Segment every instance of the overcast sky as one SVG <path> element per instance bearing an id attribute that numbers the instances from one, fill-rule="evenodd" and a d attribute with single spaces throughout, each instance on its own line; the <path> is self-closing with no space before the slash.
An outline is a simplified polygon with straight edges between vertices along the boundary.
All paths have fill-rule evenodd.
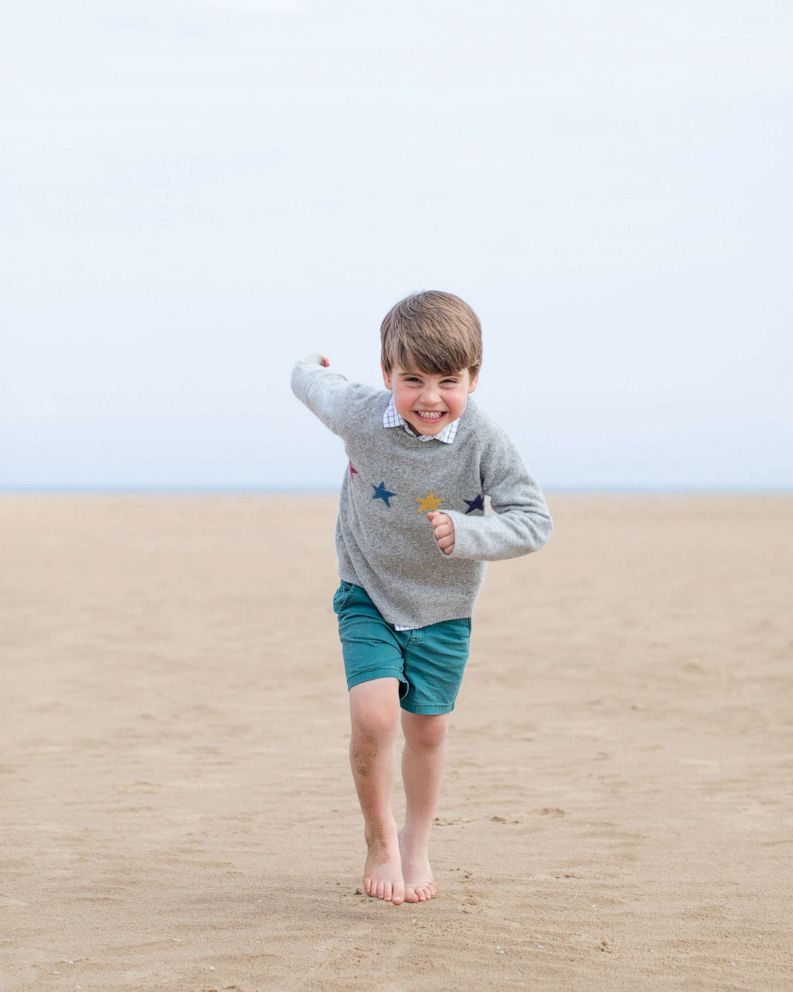
<path id="1" fill-rule="evenodd" d="M 0 395 L 0 487 L 336 487 L 344 467 L 343 447 L 292 396 L 287 383 L 293 360 L 320 349 L 348 377 L 380 385 L 378 324 L 393 302 L 412 291 L 436 287 L 462 295 L 482 317 L 486 351 L 478 400 L 505 423 L 544 487 L 787 488 L 793 486 L 791 427 L 793 220 L 790 190 L 793 8 L 789 2 L 676 0 L 336 3 L 242 0 L 13 0 L 4 7 Z"/>

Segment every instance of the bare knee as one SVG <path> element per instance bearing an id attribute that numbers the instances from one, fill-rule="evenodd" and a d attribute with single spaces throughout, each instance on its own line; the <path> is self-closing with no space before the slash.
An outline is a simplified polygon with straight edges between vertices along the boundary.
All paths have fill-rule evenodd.
<path id="1" fill-rule="evenodd" d="M 393 693 L 388 685 L 378 685 L 373 682 L 354 687 L 350 692 L 350 709 L 352 734 L 353 740 L 362 744 L 375 745 L 388 742 L 394 738 L 399 724 L 399 704 L 396 680 L 379 680 L 383 682 L 394 682 Z"/>
<path id="2" fill-rule="evenodd" d="M 443 746 L 446 738 L 449 718 L 447 714 L 428 715 L 403 712 L 402 717 L 402 723 L 407 745 L 415 750 L 430 751 Z"/>
<path id="3" fill-rule="evenodd" d="M 353 740 L 362 744 L 370 744 L 375 745 L 392 741 L 395 737 L 398 726 L 398 714 L 391 712 L 389 708 L 373 707 L 372 708 L 360 709 L 353 714 L 351 726 Z"/>

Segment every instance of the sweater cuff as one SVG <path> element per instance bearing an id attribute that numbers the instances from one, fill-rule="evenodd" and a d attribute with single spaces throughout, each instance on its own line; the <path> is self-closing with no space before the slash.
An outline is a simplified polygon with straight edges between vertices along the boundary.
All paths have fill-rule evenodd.
<path id="1" fill-rule="evenodd" d="M 297 364 L 300 365 L 317 365 L 321 366 L 321 362 L 322 354 L 317 352 L 318 353 L 312 353 L 299 360 Z"/>

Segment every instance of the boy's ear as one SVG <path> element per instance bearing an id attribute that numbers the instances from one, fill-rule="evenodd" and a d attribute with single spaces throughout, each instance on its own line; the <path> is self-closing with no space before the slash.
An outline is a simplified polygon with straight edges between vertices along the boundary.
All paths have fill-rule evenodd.
<path id="1" fill-rule="evenodd" d="M 392 387 L 391 374 L 386 371 L 385 367 L 381 363 L 381 369 L 383 376 L 384 384 L 387 389 L 391 391 Z"/>
<path id="2" fill-rule="evenodd" d="M 470 380 L 468 391 L 469 394 L 475 391 L 478 385 L 480 372 L 477 372 Z"/>

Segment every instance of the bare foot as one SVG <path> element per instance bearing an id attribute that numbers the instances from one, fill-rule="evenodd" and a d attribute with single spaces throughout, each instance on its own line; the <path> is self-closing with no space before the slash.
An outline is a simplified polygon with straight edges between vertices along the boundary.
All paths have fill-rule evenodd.
<path id="1" fill-rule="evenodd" d="M 426 845 L 419 845 L 412 843 L 402 830 L 399 834 L 399 842 L 402 860 L 402 866 L 405 888 L 405 901 L 411 903 L 427 901 L 437 896 L 437 887 L 432 874 Z"/>
<path id="2" fill-rule="evenodd" d="M 401 867 L 401 861 L 398 843 L 374 841 L 367 841 L 368 850 L 363 879 L 364 889 L 369 896 L 389 901 L 396 905 L 405 901 L 405 887 Z"/>

